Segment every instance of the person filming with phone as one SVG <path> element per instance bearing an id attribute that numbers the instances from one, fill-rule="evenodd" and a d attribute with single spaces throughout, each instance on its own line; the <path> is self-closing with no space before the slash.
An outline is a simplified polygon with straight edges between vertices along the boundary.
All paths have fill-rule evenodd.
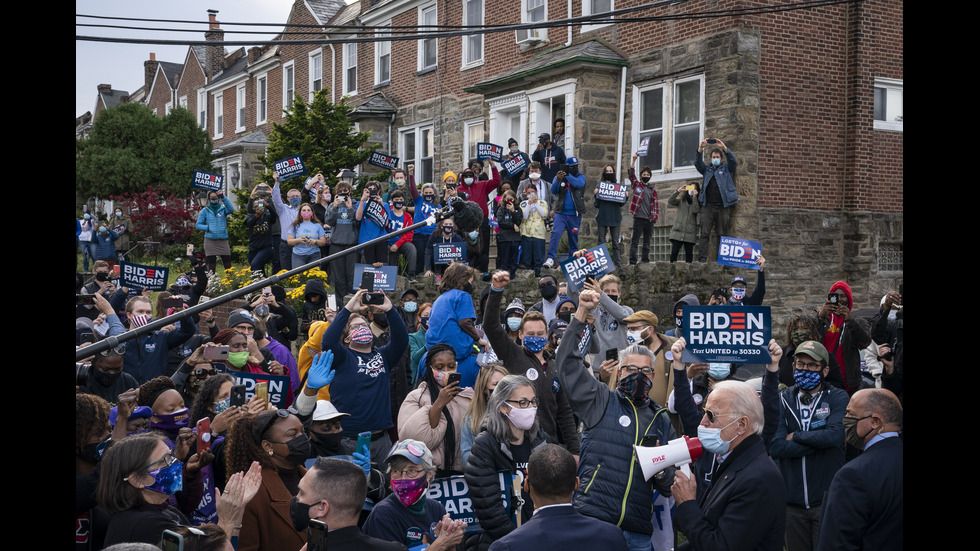
<path id="1" fill-rule="evenodd" d="M 720 237 L 728 231 L 732 207 L 739 201 L 734 178 L 738 166 L 738 162 L 733 152 L 720 139 L 708 138 L 700 143 L 694 159 L 695 167 L 703 176 L 702 193 L 697 196 L 701 207 L 700 214 L 700 237 L 698 249 L 698 262 L 706 262 L 708 254 L 709 237 L 713 229 Z M 710 165 L 704 164 L 703 151 L 706 147 L 710 149 Z"/>

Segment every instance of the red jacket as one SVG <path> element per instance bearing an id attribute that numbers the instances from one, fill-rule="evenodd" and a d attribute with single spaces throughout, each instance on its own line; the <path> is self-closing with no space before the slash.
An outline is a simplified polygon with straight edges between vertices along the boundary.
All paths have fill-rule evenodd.
<path id="1" fill-rule="evenodd" d="M 489 213 L 487 205 L 489 198 L 489 193 L 498 188 L 501 182 L 500 174 L 498 170 L 495 166 L 491 168 L 492 178 L 488 180 L 482 180 L 474 179 L 475 181 L 470 185 L 463 183 L 461 178 L 457 191 L 464 191 L 468 196 L 468 200 L 475 202 L 482 210 L 485 218 L 489 218 Z"/>

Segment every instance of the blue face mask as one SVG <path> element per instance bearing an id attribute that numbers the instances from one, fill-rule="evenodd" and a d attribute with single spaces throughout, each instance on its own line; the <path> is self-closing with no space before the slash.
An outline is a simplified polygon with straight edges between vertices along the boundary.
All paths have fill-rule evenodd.
<path id="1" fill-rule="evenodd" d="M 522 319 L 520 318 L 507 318 L 507 324 L 509 331 L 517 331 L 520 327 Z"/>
<path id="2" fill-rule="evenodd" d="M 708 451 L 719 455 L 723 455 L 728 452 L 730 444 L 734 439 L 726 441 L 722 440 L 721 431 L 737 421 L 737 418 L 723 428 L 711 428 L 703 426 L 698 426 L 698 438 L 703 448 Z"/>
<path id="3" fill-rule="evenodd" d="M 299 207 L 301 203 L 301 197 L 294 197 L 296 196 L 289 198 L 289 203 L 291 207 Z"/>
<path id="4" fill-rule="evenodd" d="M 144 488 L 146 489 L 167 495 L 172 495 L 176 492 L 182 490 L 182 477 L 183 463 L 176 459 L 173 464 L 168 467 L 164 467 L 150 471 L 147 473 L 154 478 L 154 482 Z"/>
<path id="5" fill-rule="evenodd" d="M 523 346 L 529 351 L 536 354 L 542 351 L 547 343 L 547 338 L 542 336 L 525 336 L 523 339 Z"/>
<path id="6" fill-rule="evenodd" d="M 229 409 L 230 405 L 230 396 L 220 401 L 214 402 L 214 410 L 217 415 Z"/>
<path id="7" fill-rule="evenodd" d="M 731 373 L 730 364 L 724 363 L 709 363 L 708 375 L 713 379 L 718 380 L 722 380 L 728 377 Z"/>
<path id="8" fill-rule="evenodd" d="M 83 217 L 84 217 L 85 220 L 87 220 L 91 219 L 91 215 L 89 213 L 85 213 Z"/>
<path id="9" fill-rule="evenodd" d="M 715 167 L 716 167 L 720 166 L 721 162 L 721 160 L 717 158 L 713 158 L 712 160 L 711 158 L 711 164 Z"/>
<path id="10" fill-rule="evenodd" d="M 822 375 L 820 372 L 804 370 L 794 370 L 794 381 L 799 389 L 806 391 L 812 390 L 821 384 L 822 380 Z"/>
<path id="11" fill-rule="evenodd" d="M 475 241 L 478 237 L 479 235 L 479 231 L 471 231 L 473 232 L 469 232 L 468 235 L 470 239 Z"/>
<path id="12" fill-rule="evenodd" d="M 406 302 L 403 307 L 405 311 L 411 313 L 416 311 L 419 305 L 415 302 Z"/>

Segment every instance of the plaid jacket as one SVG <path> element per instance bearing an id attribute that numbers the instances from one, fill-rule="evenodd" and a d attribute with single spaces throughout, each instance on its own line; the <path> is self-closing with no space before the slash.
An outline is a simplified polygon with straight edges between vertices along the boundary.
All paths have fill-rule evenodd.
<path id="1" fill-rule="evenodd" d="M 636 217 L 650 220 L 652 222 L 657 222 L 659 215 L 659 204 L 657 192 L 652 186 L 646 186 L 636 178 L 634 170 L 632 168 L 628 171 L 632 189 L 632 196 L 630 206 L 630 212 Z M 646 200 L 647 195 L 650 199 Z"/>

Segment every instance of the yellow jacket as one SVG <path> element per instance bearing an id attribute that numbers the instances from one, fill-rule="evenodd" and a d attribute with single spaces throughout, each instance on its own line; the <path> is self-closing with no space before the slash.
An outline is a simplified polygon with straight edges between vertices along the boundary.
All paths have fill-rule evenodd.
<path id="1" fill-rule="evenodd" d="M 313 357 L 320 353 L 323 334 L 329 326 L 331 322 L 323 321 L 313 321 L 310 326 L 309 331 L 310 336 L 306 343 L 304 343 L 300 349 L 298 361 L 299 376 L 305 387 L 305 381 L 309 370 L 313 362 Z M 317 400 L 330 400 L 329 385 L 320 389 L 317 396 Z"/>

